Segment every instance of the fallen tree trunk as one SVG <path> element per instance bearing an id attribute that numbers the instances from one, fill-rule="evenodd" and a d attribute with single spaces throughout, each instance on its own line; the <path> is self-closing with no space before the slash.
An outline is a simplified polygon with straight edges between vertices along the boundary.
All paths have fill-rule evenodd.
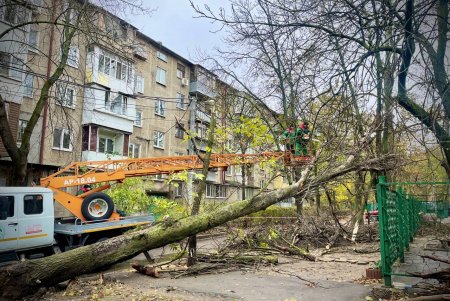
<path id="1" fill-rule="evenodd" d="M 238 201 L 212 211 L 178 220 L 167 220 L 149 228 L 133 232 L 107 240 L 103 242 L 83 247 L 63 253 L 44 258 L 11 264 L 0 269 L 0 285 L 1 299 L 8 300 L 19 298 L 32 293 L 40 287 L 53 285 L 116 263 L 131 259 L 143 251 L 160 247 L 179 241 L 194 234 L 216 227 L 234 219 L 262 210 L 282 200 L 295 195 L 307 193 L 310 189 L 351 171 L 369 168 L 385 168 L 387 158 L 382 158 L 367 160 L 360 164 L 355 164 L 355 156 L 350 156 L 345 163 L 335 168 L 326 174 L 306 182 L 311 167 L 307 167 L 303 172 L 299 181 L 288 187 L 265 193 L 260 194 L 249 200 Z"/>

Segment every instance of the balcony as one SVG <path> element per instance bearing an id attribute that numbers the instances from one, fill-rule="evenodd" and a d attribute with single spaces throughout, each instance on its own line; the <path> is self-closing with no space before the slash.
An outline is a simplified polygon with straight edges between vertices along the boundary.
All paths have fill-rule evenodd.
<path id="1" fill-rule="evenodd" d="M 133 131 L 133 126 L 136 114 L 135 109 L 135 99 L 128 97 L 127 99 L 121 95 L 117 96 L 110 96 L 111 101 L 105 101 L 105 93 L 110 93 L 100 89 L 95 89 L 85 88 L 85 105 L 83 109 L 82 124 L 95 124 L 112 129 L 118 130 L 123 132 L 132 133 Z"/>
<path id="2" fill-rule="evenodd" d="M 203 122 L 210 124 L 211 120 L 211 115 L 208 114 L 202 111 L 198 110 L 196 112 L 196 119 Z"/>
<path id="3" fill-rule="evenodd" d="M 214 90 L 214 89 L 202 82 L 197 80 L 198 81 L 191 82 L 190 85 L 190 93 L 197 93 L 213 99 L 214 98 L 218 95 L 217 94 Z"/>
<path id="4" fill-rule="evenodd" d="M 82 161 L 96 161 L 115 160 L 128 159 L 128 157 L 122 155 L 114 154 L 103 153 L 94 151 L 82 151 Z"/>

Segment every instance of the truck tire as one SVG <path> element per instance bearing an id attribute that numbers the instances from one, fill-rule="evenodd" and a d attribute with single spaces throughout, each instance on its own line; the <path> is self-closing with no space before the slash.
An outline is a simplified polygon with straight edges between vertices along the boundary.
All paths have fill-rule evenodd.
<path id="1" fill-rule="evenodd" d="M 99 193 L 94 193 L 88 196 L 83 200 L 81 208 L 81 212 L 86 220 L 91 221 L 105 220 L 109 218 L 113 212 L 114 208 L 114 204 L 111 198 L 106 194 L 97 192 Z"/>

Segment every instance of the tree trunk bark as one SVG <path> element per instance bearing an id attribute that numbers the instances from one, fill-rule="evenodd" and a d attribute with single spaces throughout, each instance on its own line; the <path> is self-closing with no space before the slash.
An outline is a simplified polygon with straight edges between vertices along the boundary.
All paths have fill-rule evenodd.
<path id="1" fill-rule="evenodd" d="M 299 181 L 285 188 L 258 195 L 249 200 L 238 201 L 209 212 L 176 220 L 167 220 L 149 228 L 125 234 L 96 244 L 83 247 L 63 253 L 40 259 L 16 263 L 0 268 L 0 297 L 6 300 L 23 297 L 42 286 L 51 286 L 79 275 L 94 271 L 100 268 L 130 259 L 144 251 L 164 246 L 170 243 L 176 242 L 200 232 L 213 228 L 234 219 L 262 210 L 286 198 L 298 195 L 302 196 L 322 184 L 347 173 L 360 169 L 383 168 L 385 164 L 397 165 L 386 157 L 369 160 L 364 160 L 359 164 L 355 164 L 355 156 L 350 156 L 345 163 L 330 170 L 330 172 L 319 177 L 306 180 L 311 167 L 306 167 L 301 176 Z"/>
<path id="2" fill-rule="evenodd" d="M 297 222 L 300 224 L 302 222 L 303 218 L 303 197 L 299 195 L 295 197 L 295 201 L 297 217 Z"/>
<path id="3" fill-rule="evenodd" d="M 12 185 L 15 186 L 25 186 L 27 185 L 26 181 L 27 167 L 27 156 L 20 154 L 18 158 L 14 161 L 12 163 L 13 168 L 12 175 Z"/>
<path id="4" fill-rule="evenodd" d="M 206 187 L 206 181 L 208 173 L 211 157 L 211 153 L 214 142 L 214 137 L 216 121 L 214 110 L 211 115 L 211 120 L 210 127 L 208 135 L 207 148 L 206 154 L 203 159 L 204 160 L 203 165 L 202 171 L 203 179 L 199 183 L 197 190 L 197 194 L 194 199 L 192 208 L 191 215 L 194 216 L 198 215 L 200 211 L 200 204 L 203 197 L 205 193 Z M 195 235 L 190 236 L 188 242 L 188 252 L 187 265 L 190 266 L 194 265 L 197 261 L 197 244 L 196 233 Z"/>

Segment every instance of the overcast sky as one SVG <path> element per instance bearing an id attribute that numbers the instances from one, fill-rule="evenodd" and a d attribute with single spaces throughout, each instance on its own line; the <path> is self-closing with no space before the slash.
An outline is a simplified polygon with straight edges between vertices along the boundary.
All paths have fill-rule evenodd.
<path id="1" fill-rule="evenodd" d="M 194 12 L 188 0 L 144 0 L 145 4 L 157 10 L 150 16 L 144 16 L 130 17 L 128 21 L 142 32 L 153 39 L 162 42 L 163 45 L 189 60 L 195 62 L 196 55 L 199 50 L 210 53 L 215 46 L 220 46 L 221 42 L 221 38 L 224 34 L 223 32 L 211 33 L 221 27 L 217 24 L 211 24 L 211 22 L 205 19 L 193 18 Z M 194 0 L 194 2 L 202 7 L 204 3 L 208 3 L 211 7 L 215 8 L 226 5 L 226 1 L 216 0 Z"/>

